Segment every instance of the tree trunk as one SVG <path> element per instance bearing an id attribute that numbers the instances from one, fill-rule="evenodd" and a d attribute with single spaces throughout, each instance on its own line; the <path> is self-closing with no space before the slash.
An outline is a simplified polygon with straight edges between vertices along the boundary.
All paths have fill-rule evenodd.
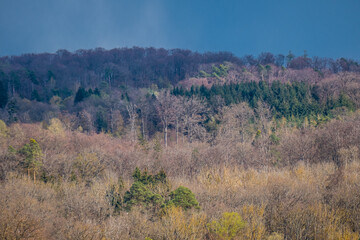
<path id="1" fill-rule="evenodd" d="M 165 149 L 167 146 L 167 126 L 165 126 L 164 131 L 164 139 Z"/>
<path id="2" fill-rule="evenodd" d="M 134 104 L 130 104 L 126 106 L 129 115 L 130 127 L 130 137 L 132 142 L 136 142 L 136 131 L 135 127 L 136 117 L 136 106 Z"/>
<path id="3" fill-rule="evenodd" d="M 176 145 L 178 145 L 178 119 L 176 119 Z"/>
<path id="4" fill-rule="evenodd" d="M 147 140 L 146 136 L 145 135 L 145 121 L 143 116 L 142 119 L 142 131 L 143 139 L 146 140 Z"/>
<path id="5" fill-rule="evenodd" d="M 114 128 L 113 113 L 113 109 L 111 106 L 110 111 L 110 127 L 113 134 L 114 132 Z"/>
<path id="6" fill-rule="evenodd" d="M 191 143 L 191 134 L 192 128 L 191 130 L 191 126 L 189 123 L 188 128 L 188 142 Z"/>
<path id="7" fill-rule="evenodd" d="M 241 134 L 241 142 L 244 143 L 244 128 L 242 123 L 240 124 Z"/>

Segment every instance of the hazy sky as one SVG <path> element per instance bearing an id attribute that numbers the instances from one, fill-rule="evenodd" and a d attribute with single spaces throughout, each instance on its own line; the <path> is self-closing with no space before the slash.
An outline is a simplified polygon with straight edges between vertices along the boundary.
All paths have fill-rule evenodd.
<path id="1" fill-rule="evenodd" d="M 290 49 L 297 55 L 302 55 L 305 49 L 310 56 L 360 58 L 360 0 L 221 0 L 66 0 L 0 0 L 0 56 L 28 53 L 54 52 L 59 49 L 75 50 L 102 47 L 108 49 L 119 47 L 141 46 L 145 47 L 182 48 L 197 51 L 229 51 L 238 56 L 249 54 L 257 54 L 264 51 L 287 54 Z"/>

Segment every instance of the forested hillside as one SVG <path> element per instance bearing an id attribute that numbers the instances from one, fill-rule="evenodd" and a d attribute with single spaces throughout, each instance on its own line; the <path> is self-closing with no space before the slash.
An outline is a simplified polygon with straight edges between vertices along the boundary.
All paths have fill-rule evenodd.
<path id="1" fill-rule="evenodd" d="M 0 239 L 279 239 L 360 239 L 360 66 L 355 60 L 341 58 L 336 60 L 316 57 L 300 56 L 263 53 L 258 56 L 237 57 L 229 53 L 198 53 L 179 49 L 171 50 L 148 48 L 79 50 L 73 53 L 61 49 L 55 54 L 33 54 L 0 58 Z"/>
<path id="2" fill-rule="evenodd" d="M 0 58 L 0 97 L 1 117 L 6 123 L 21 122 L 30 123 L 43 121 L 48 124 L 53 117 L 70 119 L 72 130 L 81 126 L 84 131 L 107 132 L 115 134 L 118 128 L 128 129 L 132 120 L 130 108 L 142 122 L 134 124 L 140 127 L 145 139 L 161 130 L 160 117 L 155 111 L 159 92 L 168 91 L 181 100 L 183 107 L 188 99 L 193 98 L 200 101 L 207 110 L 202 116 L 207 122 L 215 116 L 224 105 L 228 106 L 242 102 L 246 102 L 254 109 L 260 101 L 266 103 L 274 117 L 278 119 L 282 117 L 301 119 L 307 118 L 332 117 L 336 108 L 343 107 L 353 111 L 359 106 L 359 94 L 358 96 L 360 66 L 355 60 L 341 58 L 337 60 L 316 57 L 310 58 L 306 55 L 296 57 L 290 51 L 287 56 L 263 53 L 256 57 L 250 55 L 240 58 L 226 52 L 214 53 L 200 53 L 177 49 L 136 48 L 80 50 L 73 53 L 61 49 L 54 54 L 31 54 Z M 203 121 L 200 125 L 205 126 Z"/>

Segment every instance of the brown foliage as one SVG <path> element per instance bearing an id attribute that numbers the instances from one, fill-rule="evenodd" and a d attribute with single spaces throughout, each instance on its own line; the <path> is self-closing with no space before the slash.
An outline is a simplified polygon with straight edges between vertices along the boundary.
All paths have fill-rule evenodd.
<path id="1" fill-rule="evenodd" d="M 146 146 L 131 143 L 105 134 L 87 134 L 69 130 L 53 131 L 34 124 L 16 124 L 9 126 L 7 135 L 2 138 L 0 153 L 2 177 L 0 192 L 0 238 L 49 239 L 143 239 L 147 237 L 154 239 L 208 239 L 209 235 L 206 225 L 214 219 L 219 219 L 224 212 L 237 212 L 246 223 L 238 238 L 253 239 L 355 239 L 359 237 L 360 227 L 360 205 L 359 184 L 360 180 L 359 143 L 359 118 L 357 113 L 313 127 L 308 125 L 298 129 L 283 124 L 274 129 L 266 116 L 261 123 L 246 122 L 248 118 L 235 111 L 238 106 L 233 106 L 224 119 L 216 141 L 211 144 L 203 142 L 182 143 L 163 149 L 157 140 L 146 142 Z M 124 179 L 124 189 L 129 189 L 132 182 L 131 175 L 136 166 L 156 173 L 162 168 L 166 172 L 170 185 L 174 188 L 181 185 L 189 188 L 195 195 L 202 209 L 191 212 L 171 207 L 161 214 L 141 208 L 128 212 L 122 211 L 115 212 L 114 207 L 106 196 L 108 190 L 120 177 Z M 31 137 L 36 138 L 43 152 L 43 165 L 39 173 L 39 180 L 35 184 L 27 179 L 19 164 L 22 160 L 20 155 L 16 153 Z M 274 130 L 279 142 L 273 142 L 269 136 Z M 260 135 L 256 135 L 256 129 L 266 129 Z M 13 146 L 16 152 L 8 150 L 9 145 Z M 119 190 L 120 197 L 126 190 Z M 242 126 L 242 116 L 245 122 Z"/>

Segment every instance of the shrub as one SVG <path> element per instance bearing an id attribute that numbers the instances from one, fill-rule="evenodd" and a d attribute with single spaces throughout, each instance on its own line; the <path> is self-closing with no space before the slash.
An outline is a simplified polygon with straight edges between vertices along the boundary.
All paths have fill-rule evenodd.
<path id="1" fill-rule="evenodd" d="M 8 135 L 8 129 L 5 123 L 3 122 L 5 121 L 0 120 L 0 137 L 2 138 L 6 138 Z"/>
<path id="2" fill-rule="evenodd" d="M 160 233 L 160 239 L 205 239 L 206 229 L 206 215 L 202 213 L 198 213 L 198 212 L 190 214 L 189 212 L 185 212 L 181 207 L 170 206 L 164 210 L 164 214 L 161 218 L 159 227 Z"/>
<path id="3" fill-rule="evenodd" d="M 227 212 L 222 215 L 224 216 L 217 221 L 212 221 L 212 222 L 208 224 L 208 228 L 211 235 L 215 236 L 218 239 L 229 240 L 234 239 L 240 235 L 242 230 L 245 226 L 245 222 L 244 222 L 239 214 L 235 212 Z"/>

